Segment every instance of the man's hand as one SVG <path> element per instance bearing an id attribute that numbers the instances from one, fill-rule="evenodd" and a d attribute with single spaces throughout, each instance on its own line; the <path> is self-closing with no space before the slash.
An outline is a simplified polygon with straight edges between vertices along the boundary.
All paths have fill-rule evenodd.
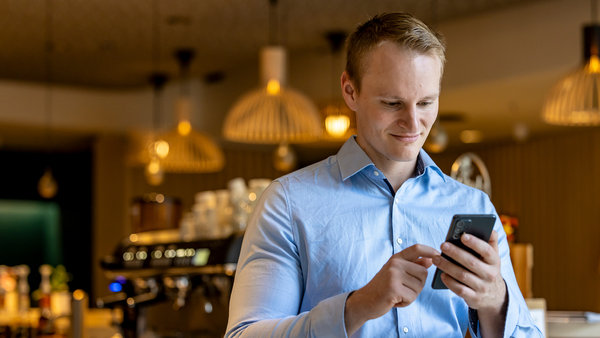
<path id="1" fill-rule="evenodd" d="M 461 235 L 461 242 L 479 254 L 481 259 L 462 249 L 448 242 L 443 243 L 441 247 L 443 253 L 462 264 L 466 269 L 456 265 L 440 256 L 433 257 L 433 263 L 444 272 L 441 276 L 443 282 L 453 292 L 464 299 L 470 308 L 477 309 L 482 333 L 488 332 L 489 336 L 502 335 L 506 313 L 507 295 L 506 285 L 501 274 L 499 252 L 497 243 L 498 239 L 497 231 L 493 231 L 488 242 L 468 234 Z"/>
<path id="2" fill-rule="evenodd" d="M 415 300 L 423 288 L 427 277 L 427 269 L 431 266 L 433 257 L 439 256 L 439 252 L 433 248 L 424 245 L 416 244 L 392 256 L 368 284 L 351 294 L 346 301 L 345 314 L 345 324 L 348 335 L 352 334 L 357 330 L 367 321 L 385 315 L 392 307 L 402 307 L 407 306 Z"/>

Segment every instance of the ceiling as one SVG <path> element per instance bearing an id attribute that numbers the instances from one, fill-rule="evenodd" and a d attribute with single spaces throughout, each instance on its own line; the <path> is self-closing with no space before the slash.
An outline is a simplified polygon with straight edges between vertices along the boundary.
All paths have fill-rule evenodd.
<path id="1" fill-rule="evenodd" d="M 179 73 L 173 51 L 182 47 L 194 47 L 197 55 L 191 66 L 192 76 L 209 81 L 217 81 L 230 75 L 242 65 L 256 64 L 258 50 L 272 40 L 277 40 L 287 46 L 289 54 L 327 53 L 329 49 L 325 34 L 333 30 L 349 32 L 359 23 L 377 13 L 393 11 L 408 11 L 435 27 L 447 25 L 450 32 L 456 23 L 466 20 L 477 22 L 477 18 L 499 12 L 554 1 L 550 0 L 281 0 L 271 10 L 267 0 L 0 0 L 0 81 L 50 82 L 64 85 L 95 89 L 128 90 L 149 86 L 148 76 L 157 69 L 175 77 Z M 445 122 L 454 142 L 457 133 L 466 127 L 460 122 L 471 121 L 470 127 L 479 128 L 495 138 L 511 135 L 514 122 L 524 122 L 532 130 L 550 130 L 539 119 L 539 100 L 557 74 L 540 71 L 533 77 L 509 72 L 498 81 L 490 82 L 485 73 L 467 65 L 452 68 L 448 66 L 446 76 L 451 87 L 440 108 L 443 117 L 460 115 L 458 121 L 447 118 Z M 475 52 L 466 48 L 463 55 L 449 49 L 449 64 L 456 65 L 459 58 L 468 60 Z M 269 18 L 279 18 L 279 25 L 271 25 L 278 34 L 269 37 Z M 9 136 L 16 138 L 19 134 L 11 124 Z M 568 32 L 576 40 L 579 26 L 575 25 L 574 32 Z M 532 26 L 523 22 L 506 24 L 508 28 L 520 24 Z M 469 42 L 455 40 L 450 47 Z M 0 141 L 2 141 L 2 120 L 0 111 Z M 512 93 L 510 98 L 502 97 L 508 92 Z M 486 65 L 490 70 L 498 65 Z M 521 51 L 517 50 L 513 54 L 518 56 Z"/>
<path id="2" fill-rule="evenodd" d="M 173 53 L 179 47 L 193 47 L 198 52 L 191 71 L 199 77 L 216 72 L 225 72 L 246 60 L 255 58 L 258 50 L 269 41 L 269 0 L 39 0 L 0 0 L 0 78 L 33 81 L 44 81 L 48 78 L 46 61 L 50 61 L 52 71 L 50 76 L 53 82 L 89 86 L 120 87 L 147 85 L 149 75 L 153 70 L 154 47 L 160 49 L 159 68 L 175 76 L 177 69 Z M 323 34 L 332 30 L 351 31 L 359 23 L 374 14 L 387 11 L 408 11 L 427 22 L 433 23 L 501 9 L 539 0 L 306 0 L 300 1 L 280 0 L 273 13 L 279 18 L 278 38 L 292 53 L 329 48 Z M 52 53 L 46 52 L 46 41 L 52 41 Z"/>

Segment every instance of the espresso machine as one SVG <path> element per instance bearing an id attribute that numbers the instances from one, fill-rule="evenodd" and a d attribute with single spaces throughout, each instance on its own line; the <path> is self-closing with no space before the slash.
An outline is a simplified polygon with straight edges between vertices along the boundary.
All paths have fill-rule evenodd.
<path id="1" fill-rule="evenodd" d="M 120 308 L 124 314 L 120 325 L 124 337 L 222 337 L 226 328 L 229 298 L 243 234 L 237 233 L 225 238 L 182 241 L 178 230 L 159 230 L 132 234 L 122 241 L 111 255 L 104 258 L 101 263 L 106 276 L 113 281 L 110 286 L 112 293 L 97 300 L 97 306 L 103 308 Z"/>

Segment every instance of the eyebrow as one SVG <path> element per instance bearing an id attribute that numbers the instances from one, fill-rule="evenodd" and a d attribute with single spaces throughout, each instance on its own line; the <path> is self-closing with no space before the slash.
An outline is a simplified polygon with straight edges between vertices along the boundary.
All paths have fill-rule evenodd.
<path id="1" fill-rule="evenodd" d="M 392 95 L 390 96 L 385 95 L 384 95 L 377 96 L 378 99 L 387 100 L 406 101 L 404 98 Z M 419 101 L 426 100 L 433 100 L 439 98 L 439 93 L 435 93 L 435 94 L 428 95 L 419 99 Z"/>

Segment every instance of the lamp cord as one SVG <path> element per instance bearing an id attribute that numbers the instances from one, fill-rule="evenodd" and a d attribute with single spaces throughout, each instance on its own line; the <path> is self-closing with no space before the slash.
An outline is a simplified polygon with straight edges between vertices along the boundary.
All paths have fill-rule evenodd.
<path id="1" fill-rule="evenodd" d="M 592 19 L 592 23 L 595 24 L 597 23 L 597 0 L 591 0 L 591 9 Z"/>
<path id="2" fill-rule="evenodd" d="M 160 78 L 161 75 L 158 75 L 160 46 L 160 32 L 158 23 L 159 15 L 158 0 L 153 0 L 152 15 L 152 61 L 154 73 L 151 78 L 151 82 L 153 86 L 153 99 L 152 122 L 152 131 L 156 132 L 160 124 L 160 101 L 159 99 L 160 91 L 166 80 L 166 77 Z"/>
<path id="3" fill-rule="evenodd" d="M 44 104 L 46 124 L 45 133 L 47 144 L 46 152 L 48 159 L 53 150 L 53 143 L 51 130 L 52 118 L 52 84 L 51 86 L 52 78 L 52 54 L 54 49 L 53 40 L 53 29 L 52 31 L 53 21 L 52 0 L 46 0 L 45 3 L 46 7 L 45 26 L 46 26 L 45 33 L 45 39 L 44 48 L 45 60 L 44 64 L 45 70 L 45 97 Z"/>
<path id="4" fill-rule="evenodd" d="M 279 24 L 277 14 L 277 6 L 278 0 L 269 0 L 269 10 L 268 14 L 269 18 L 268 41 L 269 45 L 277 45 L 279 41 L 277 34 L 279 30 Z"/>

